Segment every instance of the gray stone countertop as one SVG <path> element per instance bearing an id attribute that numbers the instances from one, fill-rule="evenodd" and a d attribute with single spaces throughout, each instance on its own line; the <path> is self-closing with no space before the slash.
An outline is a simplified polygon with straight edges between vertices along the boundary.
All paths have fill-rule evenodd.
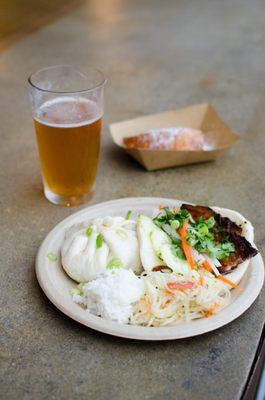
<path id="1" fill-rule="evenodd" d="M 232 323 L 214 332 L 187 340 L 156 343 L 144 343 L 106 336 L 79 325 L 62 314 L 49 302 L 38 286 L 34 270 L 34 260 L 38 248 L 45 236 L 57 222 L 81 208 L 65 208 L 52 205 L 43 198 L 38 158 L 26 92 L 26 79 L 29 73 L 44 66 L 67 63 L 98 66 L 106 75 L 109 81 L 106 92 L 106 109 L 100 167 L 95 195 L 89 205 L 115 198 L 135 196 L 160 196 L 176 198 L 203 204 L 217 205 L 238 210 L 251 220 L 256 230 L 256 242 L 263 255 L 265 243 L 264 222 L 265 112 L 264 77 L 265 54 L 264 29 L 265 3 L 259 0 L 209 1 L 205 0 L 173 1 L 123 1 L 88 1 L 76 10 L 18 42 L 0 54 L 0 85 L 1 149 L 0 170 L 1 188 L 0 289 L 1 296 L 0 397 L 4 399 L 83 399 L 112 400 L 159 399 L 197 400 L 240 399 L 257 347 L 264 322 L 264 291 L 246 313 Z M 108 128 L 108 123 L 205 101 L 211 102 L 231 126 L 242 134 L 241 141 L 223 158 L 215 162 L 148 173 L 112 143 Z"/>

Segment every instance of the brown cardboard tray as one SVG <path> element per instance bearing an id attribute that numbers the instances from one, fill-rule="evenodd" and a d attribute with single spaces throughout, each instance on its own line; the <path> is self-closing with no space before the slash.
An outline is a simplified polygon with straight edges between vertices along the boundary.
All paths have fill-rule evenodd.
<path id="1" fill-rule="evenodd" d="M 194 105 L 183 108 L 161 113 L 146 116 L 111 124 L 110 130 L 113 140 L 118 146 L 123 148 L 145 168 L 149 171 L 159 169 L 182 165 L 214 160 L 223 155 L 235 142 L 239 140 L 240 135 L 232 130 L 227 123 L 225 123 L 215 110 L 209 103 Z M 151 129 L 157 129 L 173 127 L 185 126 L 201 130 L 206 133 L 207 141 L 212 144 L 210 150 L 191 151 L 169 150 L 146 149 L 136 148 L 126 148 L 123 143 L 123 138 L 141 134 Z"/>

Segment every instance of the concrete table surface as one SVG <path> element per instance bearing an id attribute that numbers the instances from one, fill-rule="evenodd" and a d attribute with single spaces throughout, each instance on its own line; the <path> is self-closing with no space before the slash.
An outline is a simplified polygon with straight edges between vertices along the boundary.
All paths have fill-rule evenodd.
<path id="1" fill-rule="evenodd" d="M 0 397 L 4 399 L 96 399 L 100 400 L 171 399 L 239 399 L 247 379 L 264 323 L 264 291 L 247 312 L 237 320 L 218 331 L 188 340 L 159 343 L 143 343 L 106 336 L 79 325 L 63 315 L 49 302 L 38 286 L 34 271 L 34 261 L 37 250 L 45 236 L 56 223 L 81 208 L 64 208 L 52 205 L 43 198 L 37 152 L 26 92 L 26 79 L 30 72 L 44 66 L 66 63 L 97 66 L 104 71 L 109 80 L 106 92 L 106 115 L 100 167 L 95 195 L 90 204 L 116 198 L 132 196 L 162 196 L 237 209 L 253 222 L 256 230 L 256 242 L 263 254 L 265 245 L 264 222 L 264 197 L 265 105 L 264 82 L 265 49 L 264 34 L 265 2 L 258 0 L 232 0 L 223 1 L 191 0 L 187 2 L 170 0 L 134 1 L 104 0 L 100 2 L 89 1 L 62 18 L 24 38 L 0 54 L 1 180 L 1 259 L 0 276 L 1 298 Z M 231 126 L 242 134 L 242 139 L 225 157 L 217 162 L 153 172 L 147 172 L 112 144 L 107 125 L 112 122 L 205 101 L 212 103 Z"/>

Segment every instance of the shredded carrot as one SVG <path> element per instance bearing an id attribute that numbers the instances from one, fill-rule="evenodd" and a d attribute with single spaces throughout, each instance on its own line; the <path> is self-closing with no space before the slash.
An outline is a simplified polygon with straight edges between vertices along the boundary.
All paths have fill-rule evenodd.
<path id="1" fill-rule="evenodd" d="M 203 263 L 204 268 L 208 271 L 211 272 L 213 272 L 213 270 L 210 264 L 206 259 Z"/>
<path id="2" fill-rule="evenodd" d="M 159 204 L 158 207 L 161 211 L 164 207 L 164 205 L 163 204 Z"/>
<path id="3" fill-rule="evenodd" d="M 199 286 L 203 285 L 204 281 L 203 277 L 201 275 L 198 280 L 198 284 Z"/>
<path id="4" fill-rule="evenodd" d="M 182 291 L 186 289 L 190 289 L 194 287 L 194 283 L 190 281 L 182 282 L 170 281 L 172 282 L 168 282 L 167 285 L 170 290 L 178 290 Z"/>
<path id="5" fill-rule="evenodd" d="M 224 276 L 220 274 L 221 275 L 216 276 L 217 278 L 218 279 L 228 284 L 234 288 L 240 288 L 240 286 L 233 282 L 231 280 Z M 205 269 L 206 269 L 210 272 L 213 272 L 213 270 L 210 264 L 206 259 L 203 264 Z"/>
<path id="6" fill-rule="evenodd" d="M 215 302 L 212 307 L 208 309 L 203 311 L 203 313 L 205 317 L 209 317 L 213 315 L 220 305 L 218 302 Z"/>
<path id="7" fill-rule="evenodd" d="M 183 223 L 183 225 L 180 229 L 179 227 L 179 231 L 181 238 L 185 240 L 186 242 L 187 229 L 188 223 L 188 219 L 186 219 Z"/>
<path id="8" fill-rule="evenodd" d="M 194 261 L 193 255 L 192 255 L 190 247 L 185 240 L 184 242 L 183 240 L 182 244 L 183 250 L 187 259 L 188 262 L 191 268 L 194 269 L 195 262 Z"/>
<path id="9" fill-rule="evenodd" d="M 169 299 L 165 301 L 162 305 L 162 309 L 166 308 L 167 306 L 171 301 L 171 299 L 170 301 Z"/>
<path id="10" fill-rule="evenodd" d="M 148 300 L 142 297 L 140 300 L 140 304 L 145 308 L 145 312 L 141 315 L 149 315 L 147 314 L 151 313 L 151 303 L 149 299 Z"/>
<path id="11" fill-rule="evenodd" d="M 219 275 L 217 278 L 222 281 L 228 284 L 234 288 L 239 288 L 241 287 L 226 277 L 222 275 Z"/>
<path id="12" fill-rule="evenodd" d="M 209 317 L 213 315 L 214 311 L 215 313 L 214 307 L 203 311 L 203 313 L 205 317 Z"/>
<path id="13" fill-rule="evenodd" d="M 185 220 L 182 227 L 179 230 L 180 235 L 182 240 L 182 247 L 187 260 L 191 268 L 194 269 L 195 264 L 194 259 L 191 248 L 188 244 L 186 238 L 187 234 L 187 230 L 188 220 Z"/>
<path id="14" fill-rule="evenodd" d="M 213 313 L 211 309 L 207 309 L 209 310 L 204 310 L 203 313 L 205 317 L 210 317 Z"/>

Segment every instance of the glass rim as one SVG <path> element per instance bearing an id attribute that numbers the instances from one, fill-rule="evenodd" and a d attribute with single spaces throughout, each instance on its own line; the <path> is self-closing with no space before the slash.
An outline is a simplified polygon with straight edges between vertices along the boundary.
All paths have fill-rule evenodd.
<path id="1" fill-rule="evenodd" d="M 44 89 L 33 83 L 32 78 L 33 78 L 35 74 L 52 69 L 62 67 L 70 67 L 77 70 L 78 72 L 82 72 L 77 69 L 77 68 L 70 64 L 61 64 L 52 66 L 48 67 L 45 67 L 40 69 L 35 72 L 31 73 L 29 77 L 28 78 L 28 82 L 33 88 L 46 93 L 61 94 L 72 94 L 83 93 L 87 92 L 92 91 L 103 86 L 107 83 L 107 80 L 104 75 L 99 69 L 92 67 L 87 67 L 95 72 L 95 71 L 100 74 L 101 79 L 100 83 L 94 85 L 85 89 L 78 90 L 74 91 L 65 91 L 61 90 L 61 91 L 56 90 Z"/>

